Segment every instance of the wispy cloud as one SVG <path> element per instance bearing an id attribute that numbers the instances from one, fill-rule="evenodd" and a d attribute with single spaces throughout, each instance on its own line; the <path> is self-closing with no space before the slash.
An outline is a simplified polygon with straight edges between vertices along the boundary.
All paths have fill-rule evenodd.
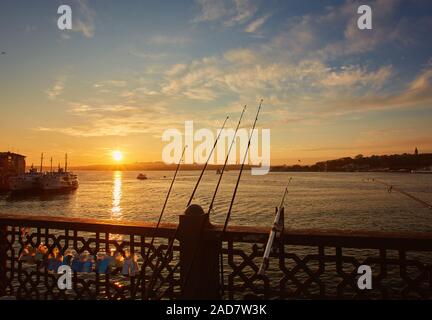
<path id="1" fill-rule="evenodd" d="M 103 80 L 105 81 L 100 81 L 94 84 L 94 87 L 97 88 L 116 87 L 125 87 L 127 84 L 127 82 L 123 80 Z"/>
<path id="2" fill-rule="evenodd" d="M 224 26 L 229 27 L 244 24 L 254 16 L 258 9 L 257 1 L 251 0 L 220 0 L 216 1 L 210 0 L 196 0 L 196 2 L 200 8 L 200 14 L 193 19 L 193 22 L 199 23 L 200 22 L 216 22 L 220 23 Z"/>
<path id="3" fill-rule="evenodd" d="M 89 6 L 87 0 L 77 0 L 78 14 L 73 16 L 73 31 L 82 33 L 86 38 L 91 38 L 94 36 L 95 28 L 95 24 L 94 19 L 96 14 L 94 10 Z"/>
<path id="4" fill-rule="evenodd" d="M 188 36 L 177 35 L 153 35 L 149 40 L 150 44 L 163 45 L 182 45 L 190 43 L 192 40 L 192 38 Z"/>
<path id="5" fill-rule="evenodd" d="M 254 33 L 258 31 L 266 22 L 270 17 L 272 15 L 268 14 L 256 19 L 249 24 L 247 26 L 245 29 L 246 32 L 250 33 Z"/>
<path id="6" fill-rule="evenodd" d="M 335 60 L 339 58 L 368 53 L 391 43 L 403 46 L 410 44 L 425 30 L 432 25 L 432 18 L 417 19 L 406 17 L 401 18 L 398 14 L 401 9 L 401 0 L 377 0 L 373 2 L 374 28 L 369 33 L 358 29 L 356 20 L 358 16 L 355 13 L 357 9 L 358 3 L 354 1 L 346 1 L 342 5 L 317 13 L 310 13 L 300 16 L 290 17 L 287 23 L 287 27 L 281 30 L 269 45 L 271 47 L 277 47 L 284 50 L 294 56 L 313 58 L 331 59 Z"/>
<path id="7" fill-rule="evenodd" d="M 65 88 L 66 78 L 65 76 L 60 76 L 55 82 L 52 86 L 52 87 L 47 90 L 46 93 L 48 98 L 52 100 L 56 99 L 56 98 L 62 94 Z"/>
<path id="8" fill-rule="evenodd" d="M 168 55 L 168 54 L 164 52 L 160 52 L 154 53 L 141 51 L 134 49 L 132 49 L 128 51 L 129 54 L 135 57 L 139 58 L 152 60 L 156 60 L 167 57 Z M 159 44 L 161 44 L 160 41 Z"/>
<path id="9" fill-rule="evenodd" d="M 71 103 L 70 108 L 71 116 L 75 117 L 80 120 L 77 125 L 67 125 L 60 127 L 39 126 L 34 130 L 42 132 L 55 132 L 76 137 L 89 137 L 126 136 L 140 134 L 150 134 L 154 136 L 158 136 L 167 128 L 175 128 L 181 126 L 185 119 L 193 119 L 193 115 L 184 116 L 175 113 L 169 110 L 165 104 L 157 103 L 143 107 L 127 105 L 86 104 L 76 103 Z"/>

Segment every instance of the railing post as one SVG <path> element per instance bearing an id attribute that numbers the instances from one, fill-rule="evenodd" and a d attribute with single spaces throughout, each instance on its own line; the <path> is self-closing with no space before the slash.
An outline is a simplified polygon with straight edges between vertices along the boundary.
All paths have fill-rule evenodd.
<path id="1" fill-rule="evenodd" d="M 7 269 L 7 249 L 8 245 L 7 240 L 7 226 L 5 225 L 0 225 L 0 296 L 2 296 L 6 295 Z"/>
<path id="2" fill-rule="evenodd" d="M 179 217 L 179 230 L 180 252 L 180 270 L 181 292 L 181 299 L 201 299 L 205 300 L 214 299 L 220 299 L 219 255 L 221 248 L 221 241 L 217 239 L 215 235 L 211 236 L 207 231 L 210 224 L 208 216 L 199 205 L 191 205 L 186 209 L 185 214 Z"/>

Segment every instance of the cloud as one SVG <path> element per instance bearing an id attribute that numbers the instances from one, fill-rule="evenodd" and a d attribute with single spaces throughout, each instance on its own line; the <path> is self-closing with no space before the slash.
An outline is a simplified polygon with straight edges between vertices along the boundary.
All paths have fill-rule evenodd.
<path id="1" fill-rule="evenodd" d="M 228 50 L 228 51 L 224 53 L 224 58 L 228 61 L 232 63 L 241 64 L 250 64 L 256 62 L 258 62 L 258 58 L 256 54 L 250 49 L 246 48 L 239 48 L 237 49 Z"/>
<path id="2" fill-rule="evenodd" d="M 55 82 L 51 88 L 46 91 L 47 96 L 50 100 L 54 100 L 55 99 L 62 94 L 65 88 L 66 78 L 65 76 L 60 76 Z"/>
<path id="3" fill-rule="evenodd" d="M 259 18 L 258 18 L 250 23 L 245 29 L 246 32 L 250 33 L 254 33 L 258 31 L 258 29 L 260 29 L 270 17 L 272 15 L 268 14 Z"/>
<path id="4" fill-rule="evenodd" d="M 423 108 L 432 104 L 432 69 L 429 61 L 424 61 L 423 69 L 409 79 L 390 59 L 380 65 L 360 56 L 379 46 L 392 44 L 405 45 L 401 36 L 406 25 L 392 15 L 399 2 L 378 0 L 381 12 L 376 15 L 382 19 L 373 26 L 381 25 L 384 31 L 369 34 L 370 40 L 352 28 L 353 5 L 351 1 L 331 10 L 289 19 L 279 33 L 268 39 L 261 39 L 258 43 L 227 50 L 222 53 L 187 61 L 176 61 L 171 65 L 159 64 L 147 65 L 154 71 L 141 75 L 148 81 L 132 80 L 127 82 L 101 81 L 94 86 L 102 90 L 120 88 L 112 99 L 119 99 L 106 104 L 104 100 L 78 103 L 68 109 L 73 116 L 81 117 L 86 124 L 56 129 L 67 134 L 89 136 L 135 134 L 141 132 L 160 133 L 165 128 L 188 119 L 204 110 L 209 117 L 238 111 L 241 104 L 253 105 L 263 96 L 265 104 L 261 124 L 269 127 L 306 125 L 315 126 L 339 117 L 356 116 L 378 110 L 383 111 L 404 108 Z M 197 21 L 221 21 L 226 27 L 230 21 L 252 32 L 258 32 L 268 18 L 264 15 L 257 19 L 255 10 L 239 11 L 237 6 L 229 8 L 222 2 L 201 0 L 202 12 Z M 182 44 L 191 39 L 181 37 L 156 35 L 148 40 L 153 44 Z M 242 4 L 248 6 L 252 2 L 246 1 Z M 401 77 L 409 83 L 404 86 Z M 393 31 L 391 25 L 399 26 Z"/>
<path id="5" fill-rule="evenodd" d="M 125 105 L 116 105 L 71 103 L 70 106 L 71 117 L 73 117 L 70 122 L 73 123 L 74 118 L 79 120 L 77 125 L 68 125 L 57 127 L 40 126 L 34 129 L 41 132 L 55 132 L 76 137 L 84 137 L 88 138 L 93 137 L 118 136 L 126 136 L 138 134 L 152 134 L 156 136 L 160 135 L 166 128 L 177 128 L 184 124 L 184 119 L 193 119 L 192 115 L 183 116 L 169 110 L 166 105 L 155 103 L 144 107 Z"/>
<path id="6" fill-rule="evenodd" d="M 74 10 L 73 21 L 73 31 L 82 33 L 86 38 L 93 38 L 95 30 L 95 25 L 94 21 L 95 15 L 95 11 L 89 7 L 87 0 L 78 0 L 78 11 L 77 18 Z"/>
<path id="7" fill-rule="evenodd" d="M 419 33 L 411 31 L 413 28 L 418 31 L 429 25 L 425 20 L 420 28 L 418 22 L 412 18 L 402 18 L 397 15 L 400 10 L 401 0 L 375 0 L 373 4 L 373 29 L 366 31 L 357 29 L 357 8 L 359 4 L 354 1 L 347 1 L 339 6 L 330 8 L 322 12 L 293 17 L 289 18 L 286 26 L 273 40 L 268 46 L 284 49 L 293 56 L 333 60 L 342 57 L 364 54 L 390 43 L 403 45 L 407 45 L 407 33 L 412 34 Z"/>
<path id="8" fill-rule="evenodd" d="M 139 51 L 134 49 L 130 50 L 129 49 L 129 54 L 135 57 L 140 58 L 146 59 L 157 60 L 163 58 L 167 56 L 167 53 L 160 52 L 156 53 L 152 53 Z"/>
<path id="9" fill-rule="evenodd" d="M 115 87 L 125 87 L 127 84 L 127 82 L 122 80 L 104 80 L 106 81 L 101 81 L 94 84 L 95 89 L 96 88 Z"/>
<path id="10" fill-rule="evenodd" d="M 163 45 L 184 45 L 190 43 L 192 40 L 192 38 L 185 36 L 159 35 L 153 35 L 149 40 L 150 44 Z"/>
<path id="11" fill-rule="evenodd" d="M 196 3 L 201 7 L 201 11 L 199 15 L 192 21 L 197 22 L 214 21 L 219 20 L 228 15 L 229 10 L 226 7 L 225 1 L 200 0 L 196 0 Z"/>
<path id="12" fill-rule="evenodd" d="M 112 105 L 108 104 L 98 105 L 93 105 L 77 103 L 70 103 L 70 107 L 69 112 L 79 115 L 93 116 L 97 116 L 102 114 L 106 115 L 109 114 L 130 113 L 135 112 L 139 110 L 137 107 L 125 105 L 118 104 Z"/>
<path id="13" fill-rule="evenodd" d="M 192 21 L 196 23 L 203 22 L 217 22 L 226 27 L 232 27 L 238 25 L 244 24 L 254 16 L 258 9 L 257 1 L 251 0 L 220 0 L 216 1 L 210 0 L 196 0 L 196 2 L 200 8 L 200 14 L 193 19 Z"/>
<path id="14" fill-rule="evenodd" d="M 372 86 L 376 88 L 380 88 L 390 77 L 393 71 L 393 66 L 386 66 L 382 67 L 375 71 L 369 72 L 363 68 L 349 66 L 338 72 L 333 71 L 328 73 L 328 75 L 321 82 L 326 86 L 350 86 L 358 84 L 365 86 Z"/>
<path id="15" fill-rule="evenodd" d="M 170 69 L 166 71 L 166 75 L 169 76 L 174 76 L 178 75 L 182 73 L 187 69 L 187 66 L 188 65 L 179 63 L 180 64 L 177 64 L 173 65 Z"/>

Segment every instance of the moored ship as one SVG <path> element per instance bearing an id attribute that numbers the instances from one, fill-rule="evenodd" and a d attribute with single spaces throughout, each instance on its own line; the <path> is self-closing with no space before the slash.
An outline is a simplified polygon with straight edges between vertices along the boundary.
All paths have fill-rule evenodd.
<path id="1" fill-rule="evenodd" d="M 63 192 L 72 191 L 78 189 L 79 183 L 77 175 L 67 171 L 67 153 L 65 156 L 65 166 L 64 171 L 60 166 L 57 172 L 52 171 L 45 174 L 41 179 L 39 185 L 40 189 L 44 192 Z"/>
<path id="2" fill-rule="evenodd" d="M 39 187 L 40 181 L 43 176 L 42 167 L 43 169 L 43 152 L 41 155 L 40 169 L 39 173 L 36 168 L 32 165 L 28 173 L 25 172 L 16 176 L 13 176 L 8 179 L 9 190 L 15 193 L 24 192 L 31 192 L 38 191 Z"/>
<path id="3" fill-rule="evenodd" d="M 21 175 L 9 178 L 9 187 L 10 191 L 15 192 L 20 192 L 35 191 L 39 189 L 39 185 L 42 177 L 44 177 L 42 173 L 37 171 L 37 169 L 32 166 L 28 172 Z"/>
<path id="4" fill-rule="evenodd" d="M 58 192 L 75 190 L 79 187 L 79 182 L 77 176 L 71 172 L 67 172 L 60 168 L 57 172 L 46 173 L 42 178 L 40 182 L 40 187 L 42 191 L 47 192 L 53 192 L 60 191 Z"/>

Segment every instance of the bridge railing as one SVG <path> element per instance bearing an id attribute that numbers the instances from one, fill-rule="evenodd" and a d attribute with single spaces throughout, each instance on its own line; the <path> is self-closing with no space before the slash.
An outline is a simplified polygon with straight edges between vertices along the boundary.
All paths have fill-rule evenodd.
<path id="1" fill-rule="evenodd" d="M 432 233 L 414 233 L 359 232 L 334 230 L 285 230 L 275 243 L 270 258 L 269 267 L 264 275 L 257 275 L 270 228 L 231 226 L 222 236 L 222 227 L 209 225 L 199 232 L 202 221 L 195 221 L 196 217 L 180 220 L 180 228 L 175 224 L 163 224 L 157 229 L 153 223 L 105 221 L 90 219 L 12 215 L 0 215 L 0 295 L 11 296 L 21 299 L 147 299 L 212 298 L 239 299 L 340 298 L 344 299 L 367 298 L 430 298 L 432 294 Z M 76 262 L 89 261 L 87 270 L 74 270 L 72 278 L 73 288 L 68 290 L 60 290 L 57 283 L 60 276 L 53 266 L 60 264 L 55 257 L 63 257 L 63 265 L 68 254 L 74 256 Z M 361 290 L 357 283 L 359 277 L 358 268 L 362 265 L 370 266 L 372 273 L 372 289 Z M 109 267 L 102 273 L 100 255 L 111 258 Z M 172 254 L 166 255 L 169 241 L 175 237 Z M 149 247 L 151 251 L 145 270 L 141 271 Z M 149 297 L 149 282 L 155 291 Z M 152 247 L 149 242 L 154 234 L 156 239 Z M 156 268 L 157 262 L 164 260 L 161 268 Z M 44 248 L 41 255 L 39 248 Z"/>

